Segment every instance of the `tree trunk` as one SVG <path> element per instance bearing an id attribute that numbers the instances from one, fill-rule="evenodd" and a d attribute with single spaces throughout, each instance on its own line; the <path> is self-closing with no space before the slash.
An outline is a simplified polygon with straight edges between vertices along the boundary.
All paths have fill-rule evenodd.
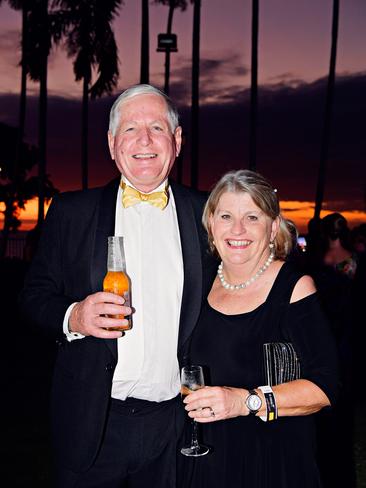
<path id="1" fill-rule="evenodd" d="M 20 162 L 24 136 L 26 105 L 27 74 L 27 29 L 28 31 L 27 22 L 28 11 L 25 5 L 22 10 L 22 37 L 21 44 L 22 48 L 21 67 L 21 83 L 18 126 L 18 130 L 16 148 L 13 172 L 13 178 L 16 185 L 18 181 L 18 170 Z"/>
<path id="2" fill-rule="evenodd" d="M 37 224 L 39 227 L 42 225 L 44 218 L 45 182 L 46 178 L 46 165 L 47 143 L 47 74 L 48 52 L 48 31 L 47 26 L 48 4 L 48 0 L 43 0 L 42 3 L 43 13 L 42 11 L 43 19 L 42 24 L 44 27 L 44 33 L 42 41 L 42 46 L 40 55 L 41 57 L 40 89 L 39 100 L 39 133 L 38 137 L 39 155 L 39 167 L 38 171 L 39 181 L 38 216 Z"/>
<path id="3" fill-rule="evenodd" d="M 200 50 L 200 16 L 201 0 L 194 0 L 193 27 L 192 56 L 192 96 L 191 119 L 191 186 L 194 188 L 198 188 L 198 173 L 199 139 L 199 72 Z"/>
<path id="4" fill-rule="evenodd" d="M 3 260 L 6 256 L 7 247 L 10 231 L 10 223 L 12 218 L 14 202 L 10 197 L 5 203 L 4 221 L 3 228 L 1 235 L 0 246 L 0 260 Z"/>
<path id="5" fill-rule="evenodd" d="M 329 72 L 328 77 L 325 110 L 322 137 L 320 157 L 315 203 L 314 219 L 318 220 L 320 217 L 324 195 L 326 173 L 329 148 L 332 114 L 334 95 L 335 79 L 337 44 L 338 35 L 339 13 L 339 0 L 333 0 L 332 38 L 331 49 Z"/>
<path id="6" fill-rule="evenodd" d="M 83 79 L 83 87 L 82 110 L 82 132 L 81 136 L 82 140 L 81 154 L 82 176 L 82 189 L 88 189 L 88 110 L 89 96 L 88 91 L 89 85 L 89 81 L 86 76 Z"/>
<path id="7" fill-rule="evenodd" d="M 252 0 L 252 41 L 251 64 L 251 91 L 250 114 L 250 128 L 249 151 L 249 170 L 256 171 L 256 159 L 257 137 L 257 131 L 258 93 L 258 38 L 259 16 L 259 0 Z"/>
<path id="8" fill-rule="evenodd" d="M 141 44 L 141 55 L 140 78 L 140 83 L 147 84 L 149 83 L 149 4 L 148 0 L 142 0 L 142 21 Z"/>

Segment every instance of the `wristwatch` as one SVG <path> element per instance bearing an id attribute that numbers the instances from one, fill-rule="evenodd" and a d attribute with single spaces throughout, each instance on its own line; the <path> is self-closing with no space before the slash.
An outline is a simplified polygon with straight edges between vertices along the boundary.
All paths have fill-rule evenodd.
<path id="1" fill-rule="evenodd" d="M 247 396 L 245 403 L 249 410 L 249 413 L 255 416 L 260 409 L 262 405 L 262 401 L 260 397 L 256 392 L 255 390 L 250 390 L 249 388 L 248 392 L 249 392 L 248 398 Z"/>

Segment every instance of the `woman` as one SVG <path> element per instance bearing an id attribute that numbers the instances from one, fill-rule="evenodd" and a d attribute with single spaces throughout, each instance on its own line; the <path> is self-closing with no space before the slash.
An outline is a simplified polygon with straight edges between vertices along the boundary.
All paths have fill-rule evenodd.
<path id="1" fill-rule="evenodd" d="M 364 302 L 364 297 L 360 298 L 358 294 L 358 280 L 360 272 L 358 265 L 358 256 L 353 250 L 351 235 L 346 219 L 339 213 L 331 213 L 324 217 L 320 222 L 321 237 L 322 241 L 319 247 L 322 251 L 320 264 L 316 270 L 310 271 L 316 284 L 321 301 L 332 328 L 338 349 L 340 377 L 342 386 L 339 392 L 337 406 L 332 411 L 318 417 L 318 453 L 319 465 L 325 487 L 337 488 L 345 486 L 352 488 L 356 486 L 356 474 L 353 450 L 353 432 L 354 418 L 353 411 L 349 407 L 349 400 L 362 377 L 356 378 L 358 370 L 363 371 L 363 353 L 358 346 L 362 343 L 364 316 L 364 310 L 359 314 L 359 304 Z M 361 293 L 364 295 L 364 286 Z"/>
<path id="2" fill-rule="evenodd" d="M 357 265 L 357 261 L 356 254 L 352 252 L 351 235 L 346 219 L 340 213 L 332 213 L 324 217 L 321 221 L 325 242 L 324 264 L 330 266 L 334 267 L 335 270 L 351 279 L 353 279 L 356 273 Z"/>
<path id="3" fill-rule="evenodd" d="M 204 425 L 201 430 L 204 443 L 212 448 L 211 454 L 200 458 L 184 458 L 181 479 L 184 487 L 199 488 L 247 487 L 260 488 L 311 488 L 321 486 L 315 460 L 313 419 L 311 415 L 332 403 L 337 389 L 335 347 L 317 299 L 315 287 L 311 278 L 297 273 L 285 259 L 291 249 L 291 234 L 281 214 L 276 190 L 259 174 L 249 171 L 237 171 L 226 174 L 218 183 L 210 195 L 204 211 L 203 222 L 208 232 L 210 247 L 222 260 L 202 311 L 200 320 L 191 339 L 190 361 L 205 366 L 209 386 L 188 395 L 184 401 L 189 417 Z M 271 342 L 290 342 L 295 349 L 301 364 L 301 379 L 273 386 L 273 394 L 267 388 L 266 398 L 259 387 L 265 385 L 263 370 L 263 344 Z"/>

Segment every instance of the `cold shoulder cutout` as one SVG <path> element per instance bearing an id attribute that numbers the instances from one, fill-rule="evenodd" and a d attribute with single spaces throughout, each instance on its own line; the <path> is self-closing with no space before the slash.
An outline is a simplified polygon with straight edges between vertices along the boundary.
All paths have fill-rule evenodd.
<path id="1" fill-rule="evenodd" d="M 290 303 L 293 303 L 302 299 L 316 292 L 315 284 L 312 278 L 308 275 L 304 275 L 299 279 L 295 285 L 290 299 Z"/>

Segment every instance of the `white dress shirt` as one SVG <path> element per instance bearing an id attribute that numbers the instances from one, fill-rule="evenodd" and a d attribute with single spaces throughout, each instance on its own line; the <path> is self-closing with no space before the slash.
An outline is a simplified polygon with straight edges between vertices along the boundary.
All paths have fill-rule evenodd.
<path id="1" fill-rule="evenodd" d="M 119 187 L 116 205 L 115 235 L 123 236 L 126 260 L 126 270 L 131 282 L 131 300 L 134 311 L 132 318 L 133 328 L 117 340 L 118 348 L 118 363 L 114 373 L 112 389 L 112 397 L 124 400 L 127 396 L 158 402 L 175 397 L 180 390 L 179 367 L 177 357 L 177 347 L 180 311 L 183 287 L 183 264 L 179 230 L 173 193 L 169 188 L 169 203 L 163 211 L 144 201 L 125 209 L 122 204 L 122 191 Z M 165 183 L 153 191 L 160 191 L 164 189 Z"/>
<path id="2" fill-rule="evenodd" d="M 122 190 L 119 186 L 116 204 L 115 235 L 124 237 L 124 246 L 126 261 L 126 270 L 131 282 L 131 304 L 134 311 L 132 318 L 132 329 L 126 332 L 124 336 L 117 339 L 118 355 L 118 362 L 113 376 L 112 397 L 122 400 L 131 397 L 159 402 L 175 397 L 178 393 L 180 388 L 179 368 L 177 356 L 178 333 L 183 284 L 183 263 L 178 222 L 173 194 L 170 188 L 168 204 L 164 210 L 157 208 L 146 202 L 142 202 L 127 208 L 122 206 Z M 68 321 L 73 305 L 66 312 L 64 320 L 64 331 L 69 341 L 84 338 L 81 334 L 69 332 Z M 165 189 L 165 181 L 154 192 Z"/>

